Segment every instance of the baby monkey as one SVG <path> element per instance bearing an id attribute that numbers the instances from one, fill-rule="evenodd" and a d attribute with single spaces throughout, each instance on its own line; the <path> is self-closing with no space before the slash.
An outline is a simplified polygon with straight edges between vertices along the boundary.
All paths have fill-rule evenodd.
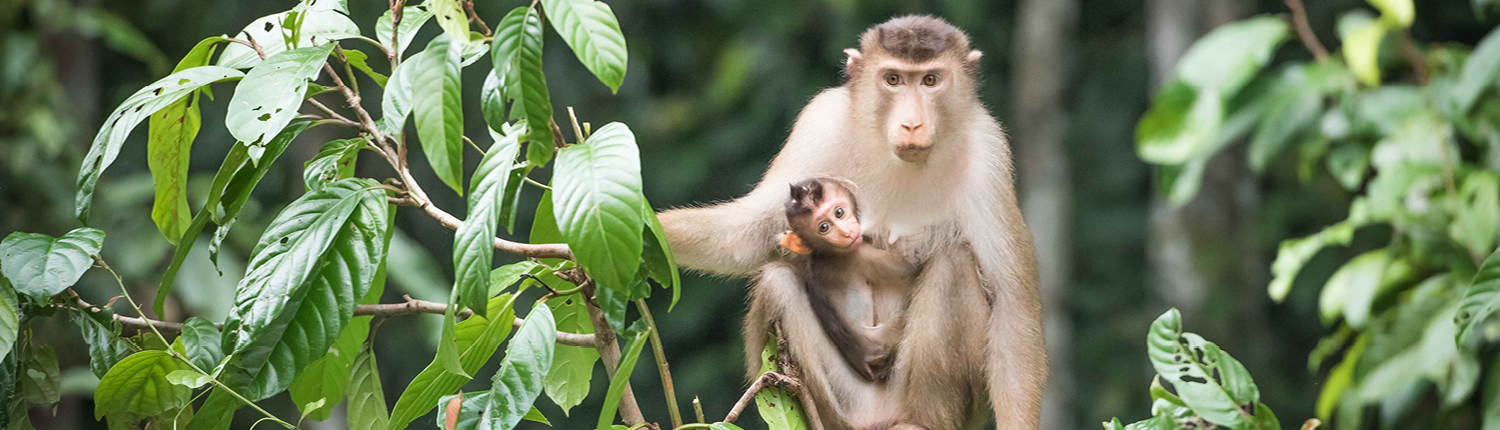
<path id="1" fill-rule="evenodd" d="M 806 260 L 801 269 L 802 283 L 812 309 L 826 335 L 852 370 L 867 381 L 884 382 L 888 378 L 902 328 L 902 309 L 891 309 L 876 303 L 904 303 L 905 300 L 878 300 L 895 292 L 905 291 L 914 279 L 916 267 L 901 256 L 865 242 L 858 219 L 858 207 L 849 186 L 837 179 L 815 178 L 792 184 L 785 209 L 790 230 L 781 237 L 780 243 Z M 835 306 L 836 299 L 843 299 L 844 306 Z"/>

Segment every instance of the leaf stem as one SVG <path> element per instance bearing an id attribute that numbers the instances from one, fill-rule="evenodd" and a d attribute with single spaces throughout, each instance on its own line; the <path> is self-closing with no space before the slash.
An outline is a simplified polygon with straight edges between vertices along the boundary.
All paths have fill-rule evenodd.
<path id="1" fill-rule="evenodd" d="M 532 185 L 545 190 L 551 190 L 553 189 L 549 186 L 541 183 L 533 179 L 528 176 L 524 176 L 523 179 L 525 182 Z"/>
<path id="2" fill-rule="evenodd" d="M 655 321 L 644 299 L 636 299 L 635 304 L 648 328 L 648 335 L 658 368 L 666 399 L 670 419 L 673 426 L 678 427 L 683 425 L 680 411 L 675 394 L 674 384 Z"/>

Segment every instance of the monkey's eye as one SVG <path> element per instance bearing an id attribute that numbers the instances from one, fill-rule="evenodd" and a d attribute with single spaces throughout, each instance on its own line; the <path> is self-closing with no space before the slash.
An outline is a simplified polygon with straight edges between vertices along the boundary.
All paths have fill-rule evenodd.
<path id="1" fill-rule="evenodd" d="M 926 74 L 923 79 L 923 84 L 930 87 L 937 85 L 938 81 L 938 77 L 934 74 Z"/>
<path id="2" fill-rule="evenodd" d="M 893 86 L 897 86 L 900 82 L 900 78 L 897 74 L 893 73 L 889 73 L 885 75 L 885 81 L 887 85 Z"/>
<path id="3" fill-rule="evenodd" d="M 822 222 L 819 226 L 819 233 L 822 234 L 826 234 L 829 230 L 831 225 L 827 222 Z"/>
<path id="4" fill-rule="evenodd" d="M 843 207 L 839 207 L 835 209 L 834 214 L 836 218 L 841 219 L 845 216 L 845 211 Z"/>

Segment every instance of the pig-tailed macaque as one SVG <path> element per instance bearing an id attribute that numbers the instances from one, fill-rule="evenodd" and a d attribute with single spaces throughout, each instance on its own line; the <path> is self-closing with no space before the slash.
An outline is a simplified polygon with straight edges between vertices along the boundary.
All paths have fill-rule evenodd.
<path id="1" fill-rule="evenodd" d="M 853 371 L 866 381 L 883 382 L 887 380 L 901 330 L 905 301 L 887 301 L 887 305 L 900 306 L 900 309 L 873 307 L 873 297 L 885 290 L 899 295 L 908 290 L 915 277 L 915 267 L 901 255 L 865 243 L 858 220 L 858 206 L 849 187 L 834 179 L 814 178 L 791 184 L 785 210 L 790 229 L 781 237 L 781 244 L 802 257 L 798 257 L 804 293 L 825 334 Z M 845 310 L 832 305 L 836 301 L 845 302 Z"/>
<path id="2" fill-rule="evenodd" d="M 660 216 L 678 263 L 691 269 L 723 275 L 753 275 L 750 310 L 745 319 L 745 352 L 754 374 L 772 320 L 780 320 L 791 358 L 801 365 L 805 384 L 827 429 L 900 427 L 939 430 L 982 426 L 987 410 L 993 411 L 997 429 L 1037 429 L 1046 370 L 1034 251 L 1016 199 L 1010 148 L 1000 125 L 977 98 L 980 51 L 971 50 L 966 34 L 938 18 L 908 15 L 875 26 L 861 35 L 859 49 L 846 50 L 846 84 L 820 92 L 800 113 L 785 144 L 758 185 L 743 197 L 716 205 L 665 211 Z M 836 177 L 859 185 L 853 192 L 862 206 L 858 216 L 864 234 L 916 259 L 920 270 L 906 294 L 873 295 L 874 309 L 894 300 L 905 304 L 905 322 L 889 381 L 881 385 L 864 380 L 852 371 L 819 328 L 797 270 L 779 254 L 778 236 L 789 228 L 782 207 L 788 196 L 787 184 L 810 177 Z M 834 301 L 847 315 L 848 305 Z"/>

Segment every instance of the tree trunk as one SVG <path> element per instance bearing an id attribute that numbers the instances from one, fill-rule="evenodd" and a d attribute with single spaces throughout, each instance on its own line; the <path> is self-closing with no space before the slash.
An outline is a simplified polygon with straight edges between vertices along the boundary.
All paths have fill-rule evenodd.
<path id="1" fill-rule="evenodd" d="M 1072 190 L 1065 141 L 1067 123 L 1065 91 L 1070 81 L 1071 43 L 1078 7 L 1076 0 L 1021 0 L 1017 12 L 1019 27 L 1013 61 L 1012 99 L 1010 125 L 1013 131 L 1012 144 L 1017 153 L 1021 204 L 1037 250 L 1049 366 L 1049 386 L 1043 401 L 1042 428 L 1076 428 L 1071 407 L 1074 385 L 1071 367 L 1072 359 L 1070 314 L 1068 303 L 1072 272 L 1071 222 Z"/>

